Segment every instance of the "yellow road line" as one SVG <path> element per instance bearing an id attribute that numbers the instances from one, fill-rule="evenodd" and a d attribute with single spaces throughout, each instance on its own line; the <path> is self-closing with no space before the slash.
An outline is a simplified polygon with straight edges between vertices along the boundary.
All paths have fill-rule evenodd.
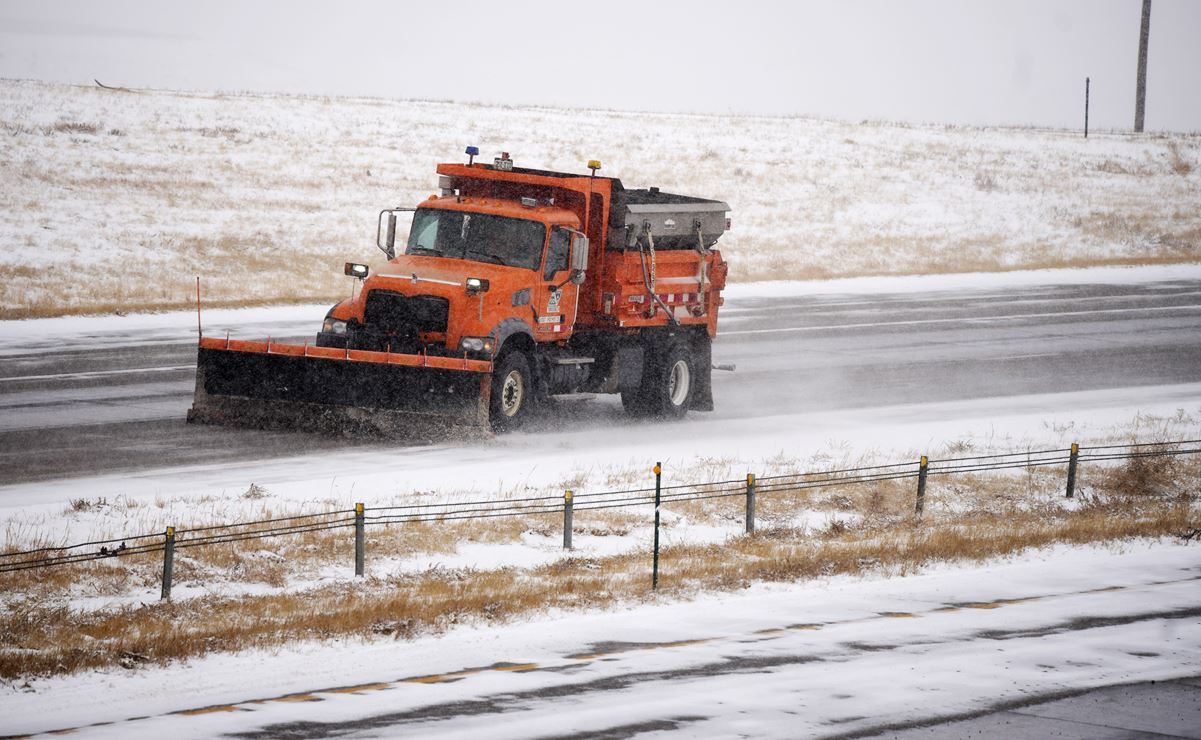
<path id="1" fill-rule="evenodd" d="M 320 697 L 315 696 L 314 693 L 298 693 L 272 698 L 264 701 L 277 702 L 304 702 L 323 701 Z"/>
<path id="2" fill-rule="evenodd" d="M 175 714 L 186 716 L 194 716 L 215 713 L 241 711 L 236 705 L 219 705 L 176 712 Z"/>
<path id="3" fill-rule="evenodd" d="M 515 672 L 526 672 L 534 670 L 538 668 L 538 664 L 534 663 L 525 663 L 523 664 L 506 664 L 493 666 L 492 670 L 498 671 Z"/>
<path id="4" fill-rule="evenodd" d="M 435 674 L 401 679 L 400 682 L 405 683 L 413 683 L 430 684 L 441 683 L 459 680 L 467 676 L 480 672 L 478 669 L 458 672 L 442 674 Z"/>
<path id="5" fill-rule="evenodd" d="M 353 694 L 363 692 L 381 690 L 391 688 L 392 684 L 384 682 L 372 683 L 323 690 L 318 693 Z"/>

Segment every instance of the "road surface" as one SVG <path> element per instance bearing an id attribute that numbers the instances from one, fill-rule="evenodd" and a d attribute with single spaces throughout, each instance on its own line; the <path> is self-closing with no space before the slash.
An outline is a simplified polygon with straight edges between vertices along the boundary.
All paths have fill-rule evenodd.
<path id="1" fill-rule="evenodd" d="M 701 444 L 707 430 L 719 431 L 726 422 L 787 414 L 802 418 L 812 413 L 992 399 L 1093 390 L 1149 389 L 1201 381 L 1201 280 L 1184 279 L 1137 284 L 1036 285 L 1003 289 L 963 289 L 918 293 L 822 295 L 730 299 L 722 311 L 714 362 L 737 364 L 736 372 L 714 372 L 715 413 L 691 415 L 697 421 L 690 431 Z M 395 450 L 395 445 L 295 434 L 189 426 L 183 422 L 193 393 L 195 350 L 186 322 L 178 332 L 123 333 L 116 318 L 113 329 L 61 347 L 46 342 L 27 351 L 10 342 L 0 356 L 0 484 L 185 465 L 260 460 L 355 447 Z M 529 434 L 551 437 L 564 429 L 601 429 L 628 424 L 614 398 L 554 409 L 530 425 Z M 246 338 L 304 338 L 320 318 L 218 328 Z"/>

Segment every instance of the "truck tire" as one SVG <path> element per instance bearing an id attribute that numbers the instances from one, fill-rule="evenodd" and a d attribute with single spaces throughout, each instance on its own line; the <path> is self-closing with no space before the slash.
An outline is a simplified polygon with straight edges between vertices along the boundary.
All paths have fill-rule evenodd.
<path id="1" fill-rule="evenodd" d="M 500 432 L 516 429 L 526 420 L 533 397 L 533 388 L 529 363 L 522 351 L 514 350 L 507 353 L 498 361 L 491 380 L 490 419 L 494 431 Z"/>
<path id="2" fill-rule="evenodd" d="M 633 416 L 653 415 L 669 419 L 681 419 L 692 404 L 692 399 L 696 383 L 695 361 L 687 343 L 680 341 L 670 343 L 666 351 L 648 356 L 640 387 L 635 391 L 622 393 L 623 406 Z"/>

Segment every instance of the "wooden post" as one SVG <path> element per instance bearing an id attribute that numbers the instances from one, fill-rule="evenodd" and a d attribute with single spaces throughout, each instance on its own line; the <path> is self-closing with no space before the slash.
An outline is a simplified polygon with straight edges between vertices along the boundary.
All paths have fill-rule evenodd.
<path id="1" fill-rule="evenodd" d="M 1084 114 L 1084 138 L 1088 139 L 1089 119 L 1089 104 L 1090 82 L 1090 78 L 1086 77 L 1085 113 Z"/>
<path id="2" fill-rule="evenodd" d="M 1136 89 L 1136 103 L 1134 131 L 1141 134 L 1144 130 L 1146 95 L 1146 81 L 1151 5 L 1151 0 L 1143 0 L 1139 41 Z"/>

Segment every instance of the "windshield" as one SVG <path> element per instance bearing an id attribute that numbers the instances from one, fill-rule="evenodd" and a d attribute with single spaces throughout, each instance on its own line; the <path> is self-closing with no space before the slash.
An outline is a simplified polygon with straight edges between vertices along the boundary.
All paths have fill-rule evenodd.
<path id="1" fill-rule="evenodd" d="M 540 262 L 546 231 L 545 225 L 534 221 L 480 214 L 436 209 L 418 209 L 415 214 L 405 254 L 433 256 L 473 260 L 536 270 Z"/>

